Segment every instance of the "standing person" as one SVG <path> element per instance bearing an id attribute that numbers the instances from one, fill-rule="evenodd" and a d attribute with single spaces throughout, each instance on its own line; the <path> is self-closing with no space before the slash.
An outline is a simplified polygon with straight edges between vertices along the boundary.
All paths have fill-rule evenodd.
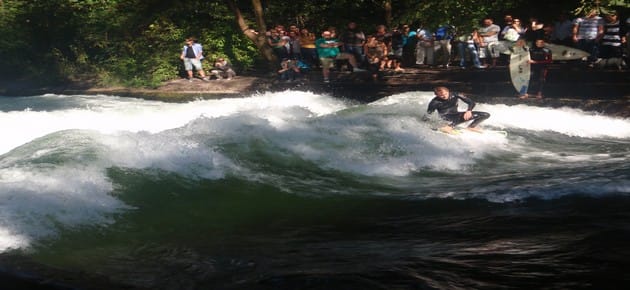
<path id="1" fill-rule="evenodd" d="M 577 48 L 590 53 L 590 55 L 587 60 L 589 61 L 589 66 L 592 67 L 597 60 L 599 53 L 599 42 L 603 36 L 604 32 L 604 26 L 602 18 L 598 16 L 598 9 L 593 9 L 583 18 L 578 18 L 573 22 L 572 39 L 577 46 Z"/>
<path id="2" fill-rule="evenodd" d="M 389 59 L 390 63 L 389 67 L 393 69 L 396 72 L 402 72 L 405 70 L 401 68 L 402 59 L 403 55 L 403 47 L 405 39 L 402 31 L 398 27 L 394 27 L 391 34 L 392 35 L 391 46 L 391 51 L 389 51 Z"/>
<path id="3" fill-rule="evenodd" d="M 300 39 L 299 35 L 299 31 L 292 30 L 288 32 L 289 42 L 288 40 L 289 47 L 289 57 L 293 59 L 297 59 L 302 60 L 301 49 Z"/>
<path id="4" fill-rule="evenodd" d="M 418 40 L 416 50 L 416 65 L 421 65 L 425 64 L 431 66 L 433 66 L 435 62 L 434 54 L 435 48 L 435 44 L 433 34 L 426 28 L 422 26 L 417 30 L 416 36 Z"/>
<path id="5" fill-rule="evenodd" d="M 276 28 L 271 30 L 267 41 L 278 61 L 280 61 L 285 58 L 289 58 L 289 51 L 287 50 L 288 40 L 284 37 L 283 32 L 280 28 Z"/>
<path id="6" fill-rule="evenodd" d="M 198 72 L 203 81 L 208 81 L 202 66 L 201 60 L 203 59 L 203 50 L 202 45 L 196 42 L 195 38 L 190 37 L 185 40 L 186 45 L 184 45 L 180 58 L 184 63 L 185 68 L 189 82 L 192 82 L 193 76 L 193 67 Z"/>
<path id="7" fill-rule="evenodd" d="M 536 99 L 543 99 L 543 88 L 547 77 L 549 64 L 551 64 L 552 60 L 552 54 L 551 50 L 545 47 L 545 41 L 542 39 L 536 39 L 534 47 L 530 48 L 530 60 L 532 76 L 530 80 L 534 80 L 537 84 L 537 92 Z M 519 97 L 523 99 L 529 98 L 528 97 L 527 93 Z"/>
<path id="8" fill-rule="evenodd" d="M 412 66 L 415 62 L 415 52 L 417 40 L 416 35 L 416 31 L 412 30 L 408 24 L 404 24 L 402 29 L 403 37 L 403 66 L 408 67 Z"/>
<path id="9" fill-rule="evenodd" d="M 451 41 L 453 37 L 453 27 L 447 24 L 441 26 L 437 28 L 435 33 L 436 49 L 441 52 L 442 57 L 441 62 L 441 67 L 448 68 L 450 61 L 451 54 L 452 48 Z"/>
<path id="10" fill-rule="evenodd" d="M 348 23 L 346 31 L 342 35 L 340 39 L 344 44 L 344 50 L 345 52 L 353 54 L 359 65 L 363 64 L 365 58 L 364 53 L 363 46 L 366 40 L 365 34 L 360 30 L 355 22 Z"/>
<path id="11" fill-rule="evenodd" d="M 619 21 L 617 11 L 610 11 L 605 17 L 606 21 L 604 27 L 604 34 L 602 38 L 600 56 L 605 59 L 616 58 L 622 58 L 623 54 L 623 44 L 627 41 L 626 37 L 626 33 L 624 25 Z M 623 63 L 619 62 L 618 64 L 618 68 L 621 69 Z"/>
<path id="12" fill-rule="evenodd" d="M 503 37 L 505 43 L 506 49 L 510 48 L 515 44 L 517 40 L 525 38 L 523 36 L 527 28 L 523 28 L 520 24 L 520 20 L 518 19 L 514 19 L 512 25 L 505 30 L 505 33 Z"/>
<path id="13" fill-rule="evenodd" d="M 504 40 L 505 38 L 505 34 L 507 33 L 508 29 L 512 28 L 513 20 L 513 19 L 512 15 L 508 15 L 510 14 L 504 16 L 504 25 L 501 31 L 499 36 L 499 40 Z"/>
<path id="14" fill-rule="evenodd" d="M 544 23 L 540 22 L 537 17 L 530 17 L 529 19 L 530 21 L 529 26 L 526 31 L 525 33 L 525 37 L 527 41 L 527 45 L 530 47 L 534 46 L 536 40 L 541 39 L 545 39 Z"/>
<path id="15" fill-rule="evenodd" d="M 572 33 L 572 22 L 568 17 L 567 13 L 563 12 L 563 13 L 559 14 L 558 18 L 553 24 L 553 30 L 550 38 L 552 42 L 558 44 L 572 47 L 573 43 L 571 39 Z"/>
<path id="16" fill-rule="evenodd" d="M 430 114 L 437 110 L 439 115 L 442 119 L 451 122 L 447 125 L 440 128 L 438 130 L 448 133 L 452 133 L 456 125 L 473 120 L 468 126 L 467 129 L 472 131 L 481 132 L 481 129 L 477 128 L 479 124 L 490 117 L 490 114 L 486 112 L 476 111 L 471 111 L 475 106 L 475 102 L 469 98 L 457 93 L 451 93 L 448 88 L 442 86 L 434 88 L 435 97 L 430 102 L 427 109 L 427 113 Z M 461 100 L 468 105 L 466 111 L 462 112 L 458 111 L 458 101 Z"/>
<path id="17" fill-rule="evenodd" d="M 484 65 L 487 65 L 487 58 L 491 58 L 491 67 L 495 67 L 500 54 L 498 36 L 501 30 L 499 26 L 493 23 L 493 18 L 484 18 L 482 27 L 478 29 L 478 33 L 481 38 L 481 42 L 479 43 L 480 49 L 480 53 L 479 57 L 483 59 Z"/>
<path id="18" fill-rule="evenodd" d="M 353 68 L 353 72 L 366 71 L 359 68 L 355 58 L 352 54 L 340 52 L 339 47 L 344 45 L 336 39 L 332 37 L 332 33 L 329 31 L 324 31 L 321 38 L 317 39 L 315 43 L 317 48 L 318 55 L 322 66 L 322 71 L 324 82 L 329 82 L 330 70 L 331 67 L 334 66 L 334 61 L 340 59 L 347 59 L 350 64 Z"/>
<path id="19" fill-rule="evenodd" d="M 315 42 L 316 38 L 315 35 L 305 28 L 301 28 L 299 38 L 301 53 L 304 62 L 312 67 L 319 67 L 319 62 L 316 49 Z"/>
<path id="20" fill-rule="evenodd" d="M 512 50 L 514 46 L 519 39 L 524 39 L 524 35 L 527 29 L 521 26 L 520 19 L 513 19 L 511 25 L 504 28 L 502 32 L 502 41 L 500 41 L 500 46 L 501 52 L 509 50 Z M 499 57 L 502 63 L 510 64 L 510 56 L 502 53 Z"/>
<path id="21" fill-rule="evenodd" d="M 523 26 L 523 24 L 521 20 L 517 18 L 513 20 L 512 28 L 518 33 L 518 37 L 517 40 L 521 38 L 524 39 L 527 31 L 527 27 Z"/>

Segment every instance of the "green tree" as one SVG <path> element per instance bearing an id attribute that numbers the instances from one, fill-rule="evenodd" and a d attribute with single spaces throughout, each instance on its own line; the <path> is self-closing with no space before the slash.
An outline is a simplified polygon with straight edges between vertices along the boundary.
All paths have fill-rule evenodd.
<path id="1" fill-rule="evenodd" d="M 538 16 L 549 21 L 561 11 L 582 11 L 597 5 L 602 8 L 618 5 L 619 1 L 612 0 L 590 1 L 560 0 L 556 1 L 540 0 L 452 0 L 430 1 L 402 0 L 329 0 L 307 1 L 215 0 L 190 0 L 184 1 L 152 0 L 0 0 L 0 74 L 4 79 L 26 77 L 50 81 L 71 80 L 85 78 L 96 79 L 105 84 L 120 84 L 130 86 L 155 86 L 182 73 L 181 62 L 178 58 L 185 36 L 196 36 L 202 44 L 207 58 L 228 57 L 238 69 L 247 69 L 257 66 L 267 69 L 275 61 L 265 38 L 266 28 L 276 24 L 304 26 L 317 34 L 331 25 L 342 30 L 349 21 L 356 22 L 367 33 L 373 33 L 376 25 L 423 24 L 432 27 L 446 23 L 462 28 L 478 26 L 481 19 L 487 16 L 497 18 L 509 13 L 523 17 Z"/>

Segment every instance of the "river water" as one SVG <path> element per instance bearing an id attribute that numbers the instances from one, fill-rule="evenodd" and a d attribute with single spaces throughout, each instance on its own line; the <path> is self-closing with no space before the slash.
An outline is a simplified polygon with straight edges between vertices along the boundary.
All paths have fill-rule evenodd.
<path id="1" fill-rule="evenodd" d="M 310 92 L 289 91 L 176 104 L 110 96 L 46 95 L 27 97 L 0 97 L 0 247 L 2 255 L 18 256 L 54 269 L 103 277 L 121 286 L 152 289 L 486 289 L 509 288 L 547 289 L 612 288 L 630 283 L 630 162 L 630 121 L 573 109 L 479 104 L 475 107 L 492 115 L 483 125 L 489 131 L 505 131 L 508 135 L 496 133 L 448 135 L 432 130 L 439 124 L 435 116 L 424 117 L 432 92 L 410 92 L 391 96 L 369 104 L 360 104 Z"/>

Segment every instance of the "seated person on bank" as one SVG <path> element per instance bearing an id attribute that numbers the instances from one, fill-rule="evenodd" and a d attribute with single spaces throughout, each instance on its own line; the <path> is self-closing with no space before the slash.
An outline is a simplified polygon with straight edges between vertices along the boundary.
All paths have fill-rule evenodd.
<path id="1" fill-rule="evenodd" d="M 449 124 L 443 127 L 438 129 L 446 133 L 452 133 L 456 125 L 472 120 L 467 129 L 472 131 L 481 132 L 481 129 L 477 128 L 479 124 L 490 117 L 489 113 L 478 111 L 472 111 L 475 105 L 475 102 L 465 96 L 455 93 L 450 93 L 448 88 L 442 86 L 434 88 L 435 96 L 430 102 L 427 110 L 428 114 L 432 114 L 436 110 L 438 111 L 439 115 L 442 119 L 450 122 Z M 458 112 L 458 102 L 460 99 L 468 105 L 467 111 L 462 112 Z"/>
<path id="2" fill-rule="evenodd" d="M 338 48 L 344 44 L 335 39 L 330 31 L 324 31 L 321 38 L 317 39 L 315 43 L 322 67 L 322 71 L 324 82 L 329 82 L 330 68 L 334 66 L 334 61 L 337 60 L 346 59 L 353 68 L 353 72 L 365 71 L 365 70 L 358 68 L 358 64 L 353 54 L 342 52 Z"/>
<path id="3" fill-rule="evenodd" d="M 281 62 L 280 66 L 281 66 L 280 70 L 278 70 L 279 79 L 285 81 L 294 81 L 296 77 L 301 75 L 301 70 L 299 66 L 298 67 L 298 62 L 299 61 L 286 58 L 284 58 Z"/>
<path id="4" fill-rule="evenodd" d="M 236 74 L 231 65 L 228 61 L 223 58 L 218 58 L 215 62 L 213 67 L 211 71 L 211 75 L 216 77 L 218 81 L 219 80 L 226 78 L 230 80 L 237 75 Z"/>

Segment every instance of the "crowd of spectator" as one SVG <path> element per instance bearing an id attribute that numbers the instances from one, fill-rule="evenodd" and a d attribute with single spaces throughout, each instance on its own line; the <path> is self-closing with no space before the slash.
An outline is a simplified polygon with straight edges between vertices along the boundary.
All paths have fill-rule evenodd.
<path id="1" fill-rule="evenodd" d="M 484 18 L 479 27 L 456 28 L 448 24 L 435 25 L 421 24 L 413 28 L 407 23 L 389 29 L 384 25 L 378 25 L 367 34 L 354 22 L 350 22 L 340 33 L 333 27 L 328 28 L 321 34 L 336 42 L 342 57 L 334 57 L 333 61 L 344 59 L 351 63 L 349 66 L 367 69 L 376 80 L 384 71 L 401 72 L 407 67 L 446 68 L 455 63 L 462 68 L 487 69 L 506 64 L 508 59 L 501 55 L 512 48 L 518 40 L 525 40 L 528 47 L 534 47 L 535 41 L 540 40 L 549 43 L 568 46 L 582 50 L 591 54 L 583 62 L 590 67 L 602 67 L 610 65 L 619 69 L 627 69 L 629 19 L 624 22 L 620 21 L 618 13 L 614 11 L 607 11 L 600 16 L 599 10 L 593 10 L 583 16 L 572 19 L 565 13 L 560 14 L 555 20 L 546 22 L 534 16 L 524 20 L 506 14 L 501 27 L 491 18 Z M 269 37 L 269 43 L 277 54 L 278 59 L 292 59 L 303 63 L 309 67 L 319 67 L 324 62 L 329 65 L 328 60 L 318 55 L 321 50 L 315 43 L 319 37 L 307 30 L 291 26 L 287 33 L 282 25 L 278 25 L 266 33 Z M 301 49 L 303 43 L 308 47 Z"/>
<path id="2" fill-rule="evenodd" d="M 620 70 L 627 69 L 627 59 L 630 46 L 627 40 L 630 24 L 630 18 L 623 22 L 616 11 L 607 11 L 600 16 L 599 10 L 593 10 L 583 16 L 572 19 L 564 12 L 552 21 L 542 21 L 534 16 L 525 20 L 506 14 L 500 26 L 491 18 L 485 18 L 478 27 L 455 27 L 447 23 L 440 24 L 424 23 L 416 25 L 403 24 L 388 28 L 383 24 L 364 30 L 354 22 L 350 22 L 340 32 L 334 27 L 328 27 L 317 34 L 309 29 L 291 25 L 287 28 L 279 24 L 265 32 L 267 42 L 278 60 L 278 78 L 289 82 L 301 77 L 304 72 L 313 68 L 321 69 L 324 81 L 329 81 L 331 68 L 339 70 L 346 68 L 354 72 L 367 70 L 373 79 L 377 80 L 386 72 L 399 73 L 410 67 L 445 68 L 455 65 L 463 69 L 487 69 L 506 64 L 509 60 L 505 55 L 519 41 L 525 40 L 528 47 L 534 47 L 536 40 L 573 47 L 587 52 L 591 55 L 581 62 L 593 68 L 611 65 Z M 210 77 L 231 79 L 235 74 L 233 70 L 225 71 L 217 65 L 225 59 L 216 60 Z M 188 52 L 185 45 L 181 59 L 194 58 L 185 66 L 191 76 L 193 67 L 198 70 L 194 52 Z M 189 44 L 195 53 L 201 48 Z M 207 79 L 201 68 L 200 73 L 203 79 Z"/>

